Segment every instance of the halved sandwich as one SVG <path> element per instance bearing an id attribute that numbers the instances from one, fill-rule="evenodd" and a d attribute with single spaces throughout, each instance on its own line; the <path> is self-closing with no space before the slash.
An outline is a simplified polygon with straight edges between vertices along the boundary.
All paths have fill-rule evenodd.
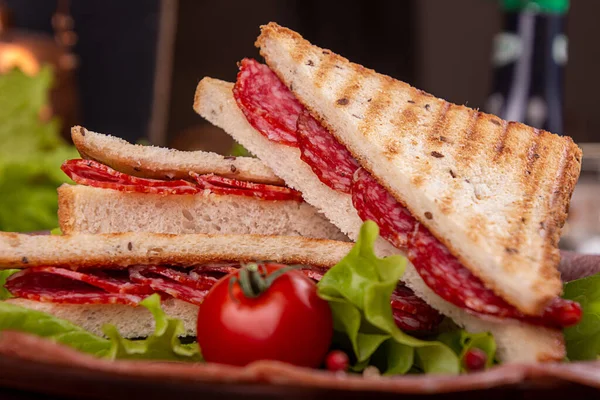
<path id="1" fill-rule="evenodd" d="M 242 60 L 235 85 L 206 77 L 198 84 L 193 108 L 206 119 L 220 127 L 272 169 L 287 185 L 303 193 L 304 199 L 326 215 L 343 232 L 355 240 L 362 222 L 371 219 L 379 225 L 383 239 L 378 245 L 380 254 L 405 253 L 411 262 L 402 279 L 429 304 L 471 332 L 492 331 L 498 344 L 498 355 L 502 362 L 539 362 L 561 360 L 566 355 L 561 328 L 578 323 L 582 313 L 578 304 L 560 298 L 562 287 L 557 267 L 560 257 L 557 245 L 581 164 L 581 151 L 572 140 L 441 100 L 403 83 L 351 62 L 329 50 L 312 45 L 295 32 L 269 22 L 256 42 L 268 65 L 249 59 Z"/>
<path id="2" fill-rule="evenodd" d="M 143 231 L 161 233 L 215 233 L 299 235 L 309 237 L 348 240 L 343 234 L 312 207 L 303 201 L 300 193 L 289 188 L 257 159 L 246 157 L 227 157 L 203 151 L 179 151 L 171 149 L 131 144 L 119 138 L 93 132 L 78 126 L 72 129 L 72 138 L 83 159 L 65 161 L 61 169 L 79 185 L 64 185 L 59 188 L 59 222 L 62 233 L 110 233 Z"/>

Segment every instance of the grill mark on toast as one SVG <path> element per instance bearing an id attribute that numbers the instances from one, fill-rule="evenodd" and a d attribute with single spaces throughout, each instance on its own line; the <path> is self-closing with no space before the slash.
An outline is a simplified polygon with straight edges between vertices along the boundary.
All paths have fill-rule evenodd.
<path id="1" fill-rule="evenodd" d="M 377 92 L 377 93 L 368 104 L 367 109 L 366 107 L 364 118 L 359 126 L 359 129 L 363 136 L 368 137 L 374 128 L 374 120 L 379 118 L 384 114 L 391 103 L 388 92 L 390 88 L 394 86 L 394 80 L 389 77 Z"/>
<path id="2" fill-rule="evenodd" d="M 427 132 L 423 132 L 422 136 L 425 138 L 425 153 L 423 156 L 427 161 L 421 164 L 421 166 L 411 180 L 417 187 L 421 185 L 429 175 L 432 168 L 432 163 L 437 161 L 429 161 L 428 158 L 442 158 L 444 157 L 443 153 L 436 150 L 441 150 L 444 140 L 440 140 L 440 132 L 444 132 L 443 128 L 446 122 L 446 116 L 450 107 L 450 103 L 444 101 L 442 105 L 438 109 L 436 115 L 432 118 L 432 122 Z M 418 107 L 418 105 L 409 105 L 406 109 Z M 425 97 L 420 92 L 419 97 L 420 98 Z M 398 124 L 402 124 L 404 121 L 398 121 Z"/>
<path id="3" fill-rule="evenodd" d="M 568 212 L 568 201 L 572 194 L 577 179 L 577 175 L 572 172 L 580 170 L 580 159 L 571 146 L 565 145 L 560 162 L 560 166 L 555 175 L 559 178 L 554 180 L 554 184 L 552 188 L 552 194 L 549 200 L 549 209 L 554 211 L 546 214 L 546 218 L 540 224 L 539 235 L 543 234 L 550 239 L 544 242 L 544 248 L 542 257 L 544 258 L 543 266 L 540 270 L 540 280 L 554 279 L 558 275 L 558 271 L 550 266 L 558 264 L 560 260 L 560 255 L 557 248 L 560 237 L 560 231 L 566 219 Z M 563 209 L 559 208 L 556 204 L 565 204 L 566 202 L 567 207 Z"/>
<path id="4" fill-rule="evenodd" d="M 329 75 L 335 65 L 335 58 L 331 56 L 326 56 L 322 58 L 319 64 L 314 76 L 315 76 L 314 85 L 318 88 L 322 88 L 324 83 L 328 82 Z"/>
<path id="5" fill-rule="evenodd" d="M 509 216 L 512 220 L 512 226 L 506 240 L 504 240 L 505 252 L 504 256 L 506 260 L 503 264 L 504 270 L 510 273 L 514 273 L 520 262 L 512 256 L 518 256 L 522 248 L 527 242 L 527 236 L 526 227 L 531 216 L 534 199 L 545 172 L 543 162 L 537 162 L 540 157 L 538 153 L 541 131 L 538 129 L 534 129 L 534 135 L 528 148 L 525 155 L 525 169 L 531 173 L 523 176 L 523 183 L 524 187 L 523 198 L 521 202 L 516 202 L 515 206 Z M 509 122 L 507 131 L 519 124 L 514 122 Z"/>
<path id="6" fill-rule="evenodd" d="M 447 122 L 447 114 L 449 110 L 451 105 L 449 102 L 443 101 L 443 103 L 439 109 L 440 109 L 431 128 L 426 137 L 428 144 L 428 150 L 435 151 L 440 149 L 443 145 L 443 143 L 448 142 L 447 136 L 443 135 L 446 130 L 444 128 Z"/>
<path id="7" fill-rule="evenodd" d="M 461 166 L 461 161 L 463 166 L 469 158 L 471 152 L 464 151 L 470 147 L 471 138 L 479 119 L 479 112 L 474 110 L 470 111 L 470 118 L 461 139 L 457 140 L 457 144 L 455 148 L 456 172 L 453 168 L 452 171 L 453 181 L 448 191 L 443 196 L 439 205 L 443 214 L 451 214 L 454 210 L 453 203 L 456 192 L 460 192 L 465 181 L 469 182 L 467 177 L 465 179 Z"/>
<path id="8" fill-rule="evenodd" d="M 502 155 L 504 151 L 508 132 L 508 127 L 509 125 L 507 121 L 502 121 L 500 124 L 494 117 L 489 121 L 497 125 L 502 124 L 503 130 L 500 135 L 498 140 L 494 148 L 495 152 L 493 159 L 494 162 L 497 162 Z"/>
<path id="9" fill-rule="evenodd" d="M 346 105 L 351 101 L 348 99 L 353 99 L 355 94 L 360 87 L 360 79 L 361 81 L 360 75 L 355 73 L 356 74 L 351 74 L 349 78 L 342 86 L 340 90 L 336 95 L 337 100 L 337 104 L 342 104 L 341 101 L 345 99 L 344 105 Z"/>

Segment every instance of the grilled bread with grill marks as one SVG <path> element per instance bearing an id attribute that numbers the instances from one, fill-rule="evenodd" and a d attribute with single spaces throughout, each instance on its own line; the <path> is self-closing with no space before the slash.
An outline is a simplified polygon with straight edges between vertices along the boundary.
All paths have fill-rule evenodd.
<path id="1" fill-rule="evenodd" d="M 570 138 L 559 136 L 444 101 L 401 82 L 356 64 L 328 50 L 312 45 L 298 34 L 274 23 L 262 27 L 257 44 L 268 65 L 304 104 L 378 181 L 446 246 L 456 257 L 491 289 L 525 313 L 538 315 L 551 300 L 561 293 L 562 286 L 557 268 L 560 256 L 557 247 L 561 228 L 566 220 L 569 201 L 580 171 L 581 151 Z"/>

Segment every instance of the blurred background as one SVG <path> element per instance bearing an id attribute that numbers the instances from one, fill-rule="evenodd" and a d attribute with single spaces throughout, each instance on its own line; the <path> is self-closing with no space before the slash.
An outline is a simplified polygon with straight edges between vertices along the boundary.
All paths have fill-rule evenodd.
<path id="1" fill-rule="evenodd" d="M 272 20 L 300 32 L 305 38 L 322 47 L 330 48 L 350 59 L 407 82 L 446 100 L 501 114 L 508 119 L 519 120 L 572 137 L 584 150 L 584 170 L 572 202 L 570 219 L 561 246 L 588 252 L 600 252 L 600 187 L 598 180 L 600 164 L 600 116 L 596 99 L 600 89 L 600 45 L 600 26 L 595 22 L 600 12 L 600 0 L 507 1 L 491 0 L 348 0 L 344 2 L 309 0 L 257 0 L 250 2 L 230 0 L 0 0 L 0 199 L 0 230 L 40 230 L 54 223 L 52 198 L 56 185 L 65 180 L 59 171 L 60 160 L 74 153 L 67 140 L 70 126 L 77 124 L 132 141 L 189 150 L 201 149 L 230 154 L 234 145 L 225 133 L 205 122 L 191 110 L 196 83 L 205 75 L 233 81 L 237 71 L 236 62 L 245 57 L 259 57 L 253 45 L 260 25 Z M 532 88 L 521 101 L 513 99 L 512 89 L 527 86 Z M 23 200 L 24 191 L 41 189 Z M 523 115 L 511 114 L 511 107 L 523 111 Z"/>

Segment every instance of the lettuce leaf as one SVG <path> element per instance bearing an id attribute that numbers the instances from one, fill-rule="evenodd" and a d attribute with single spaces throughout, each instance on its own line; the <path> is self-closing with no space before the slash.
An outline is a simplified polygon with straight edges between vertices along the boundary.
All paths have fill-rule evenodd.
<path id="1" fill-rule="evenodd" d="M 41 111 L 47 104 L 49 91 L 52 85 L 53 75 L 50 67 L 44 67 L 34 76 L 29 76 L 16 69 L 0 76 L 0 194 L 0 230 L 9 231 L 32 231 L 48 229 L 57 225 L 57 188 L 60 184 L 71 181 L 60 171 L 60 166 L 64 160 L 79 157 L 75 147 L 67 145 L 59 133 L 60 122 L 55 118 L 44 122 L 39 116 Z"/>
<path id="2" fill-rule="evenodd" d="M 580 303 L 583 313 L 580 323 L 564 330 L 568 359 L 572 361 L 577 360 L 593 360 L 600 359 L 600 274 L 569 282 L 564 285 L 564 292 L 563 297 Z"/>
<path id="3" fill-rule="evenodd" d="M 7 269 L 5 270 L 0 270 L 0 300 L 5 300 L 14 296 L 4 287 L 5 284 L 7 279 L 13 274 L 19 271 L 18 269 Z"/>
<path id="4" fill-rule="evenodd" d="M 104 357 L 108 354 L 111 347 L 110 341 L 90 333 L 66 320 L 60 319 L 46 313 L 30 309 L 6 302 L 0 302 L 0 331 L 7 330 L 11 330 L 33 334 L 74 348 L 80 351 L 100 357 Z"/>
<path id="5" fill-rule="evenodd" d="M 182 320 L 169 318 L 160 307 L 160 298 L 157 293 L 143 300 L 140 304 L 148 309 L 155 318 L 155 332 L 147 338 L 142 340 L 131 340 L 123 338 L 114 325 L 108 324 L 103 327 L 104 332 L 108 339 L 93 334 L 69 322 L 46 313 L 30 309 L 6 302 L 0 302 L 0 331 L 7 330 L 13 330 L 33 334 L 74 348 L 85 353 L 112 360 L 117 359 L 137 359 L 179 361 L 202 361 L 197 344 L 183 345 L 178 336 L 184 332 Z"/>
<path id="6" fill-rule="evenodd" d="M 200 351 L 196 343 L 189 345 L 183 345 L 180 340 L 179 337 L 185 333 L 185 329 L 181 320 L 169 318 L 165 313 L 160 306 L 160 298 L 158 294 L 153 294 L 142 301 L 140 304 L 148 309 L 153 315 L 155 322 L 155 330 L 154 334 L 143 340 L 131 340 L 121 337 L 117 328 L 113 325 L 106 325 L 102 328 L 104 333 L 111 341 L 112 345 L 108 357 L 114 359 L 151 359 L 189 361 L 201 361 Z"/>
<path id="7" fill-rule="evenodd" d="M 353 370 L 360 371 L 368 365 L 376 365 L 382 373 L 389 375 L 420 371 L 428 373 L 441 373 L 458 374 L 461 370 L 458 351 L 453 351 L 451 347 L 439 341 L 428 341 L 415 338 L 401 331 L 394 322 L 389 299 L 404 271 L 407 259 L 398 255 L 380 259 L 374 253 L 374 244 L 379 232 L 378 226 L 372 221 L 367 221 L 362 226 L 358 240 L 348 255 L 326 273 L 318 284 L 318 292 L 320 297 L 328 301 L 333 315 L 335 336 L 339 346 L 349 348 L 354 360 Z"/>

